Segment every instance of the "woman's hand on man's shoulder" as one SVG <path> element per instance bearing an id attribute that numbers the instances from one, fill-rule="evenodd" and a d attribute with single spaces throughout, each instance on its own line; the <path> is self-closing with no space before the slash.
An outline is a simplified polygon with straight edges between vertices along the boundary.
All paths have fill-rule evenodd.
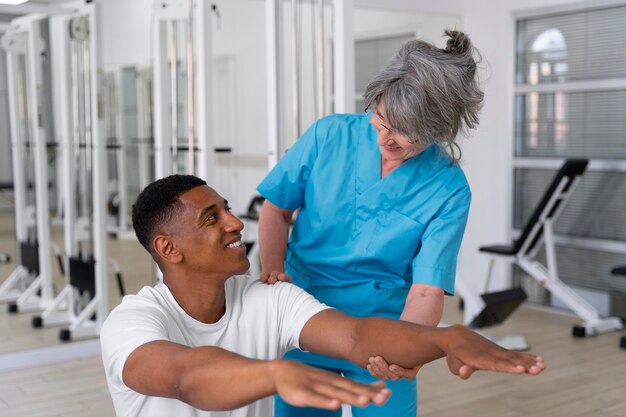
<path id="1" fill-rule="evenodd" d="M 264 283 L 272 285 L 278 282 L 293 282 L 292 277 L 284 272 L 273 271 L 269 272 L 262 272 L 260 275 L 259 280 Z"/>

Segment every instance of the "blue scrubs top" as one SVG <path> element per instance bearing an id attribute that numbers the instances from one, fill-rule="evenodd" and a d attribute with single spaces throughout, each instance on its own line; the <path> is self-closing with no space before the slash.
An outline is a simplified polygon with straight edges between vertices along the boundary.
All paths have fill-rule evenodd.
<path id="1" fill-rule="evenodd" d="M 381 179 L 381 156 L 377 141 L 377 133 L 370 122 L 371 114 L 333 114 L 314 123 L 284 156 L 256 189 L 276 206 L 289 210 L 300 209 L 289 239 L 286 254 L 285 269 L 294 279 L 294 283 L 309 292 L 321 301 L 355 316 L 381 316 L 399 318 L 409 289 L 414 282 L 440 287 L 448 294 L 454 294 L 456 261 L 467 219 L 471 195 L 467 181 L 460 167 L 451 161 L 435 144 L 407 161 Z"/>

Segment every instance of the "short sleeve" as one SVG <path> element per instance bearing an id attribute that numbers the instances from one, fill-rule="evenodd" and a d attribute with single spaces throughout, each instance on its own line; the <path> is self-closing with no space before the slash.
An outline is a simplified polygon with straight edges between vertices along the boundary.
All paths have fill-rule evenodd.
<path id="1" fill-rule="evenodd" d="M 302 289 L 290 283 L 281 282 L 273 286 L 273 294 L 278 314 L 280 345 L 287 350 L 295 348 L 300 348 L 299 340 L 301 331 L 310 318 L 329 307 L 319 301 Z"/>
<path id="2" fill-rule="evenodd" d="M 287 152 L 259 185 L 256 190 L 273 204 L 287 210 L 294 210 L 303 206 L 306 185 L 318 155 L 319 149 L 319 138 L 317 137 L 319 121 L 311 126 L 296 142 Z"/>
<path id="3" fill-rule="evenodd" d="M 143 344 L 156 340 L 167 340 L 166 319 L 163 313 L 155 306 L 140 300 L 131 300 L 122 304 L 112 311 L 105 321 L 101 330 L 100 339 L 103 363 L 109 384 L 111 390 L 118 392 L 125 391 L 129 389 L 123 382 L 122 375 L 125 362 L 133 351 Z"/>
<path id="4" fill-rule="evenodd" d="M 448 294 L 454 294 L 454 286 L 457 258 L 467 221 L 471 197 L 470 188 L 465 188 L 449 198 L 436 215 L 426 226 L 422 238 L 419 251 L 411 262 L 413 283 L 418 283 L 432 285 L 440 287 Z"/>

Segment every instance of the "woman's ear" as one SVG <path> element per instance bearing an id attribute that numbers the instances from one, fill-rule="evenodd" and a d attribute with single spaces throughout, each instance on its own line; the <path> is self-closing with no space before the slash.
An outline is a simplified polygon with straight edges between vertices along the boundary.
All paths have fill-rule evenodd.
<path id="1" fill-rule="evenodd" d="M 157 235 L 153 241 L 153 247 L 155 252 L 160 259 L 167 263 L 180 263 L 183 258 L 183 254 L 177 246 L 171 236 L 163 235 Z"/>

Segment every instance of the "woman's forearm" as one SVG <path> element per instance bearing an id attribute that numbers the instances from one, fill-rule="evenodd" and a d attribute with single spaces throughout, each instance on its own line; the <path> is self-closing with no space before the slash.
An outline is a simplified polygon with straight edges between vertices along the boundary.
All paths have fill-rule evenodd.
<path id="1" fill-rule="evenodd" d="M 399 320 L 407 321 L 413 323 L 433 326 L 437 326 L 441 319 L 443 313 L 444 299 L 444 293 L 442 289 L 434 286 L 421 284 L 413 284 L 407 296 L 405 305 Z"/>
<path id="2" fill-rule="evenodd" d="M 266 200 L 262 207 L 259 222 L 259 237 L 260 253 L 262 272 L 284 272 L 284 261 L 289 233 L 291 215 L 294 212 L 281 209 Z"/>

